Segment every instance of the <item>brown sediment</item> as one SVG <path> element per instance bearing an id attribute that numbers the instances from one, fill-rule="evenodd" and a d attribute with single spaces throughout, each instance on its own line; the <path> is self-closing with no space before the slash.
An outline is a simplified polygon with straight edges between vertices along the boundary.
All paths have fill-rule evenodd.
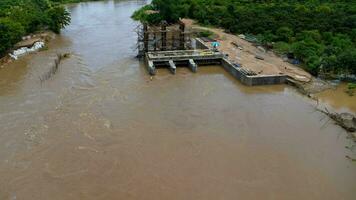
<path id="1" fill-rule="evenodd" d="M 341 83 L 337 85 L 332 87 L 332 88 L 316 94 L 314 96 L 319 99 L 319 101 L 325 104 L 329 105 L 329 110 L 333 109 L 337 111 L 338 112 L 347 112 L 356 113 L 356 96 L 350 96 L 350 95 L 346 93 L 348 87 L 346 83 Z"/>
<path id="2" fill-rule="evenodd" d="M 135 59 L 136 52 L 128 50 L 135 44 L 137 38 L 131 31 L 136 26 L 130 19 L 131 13 L 143 4 L 136 1 L 114 1 L 110 3 L 100 2 L 76 4 L 71 7 L 72 23 L 59 37 L 51 42 L 49 50 L 27 56 L 8 65 L 0 71 L 0 199 L 15 199 L 38 200 L 51 198 L 60 200 L 169 199 L 173 200 L 188 199 L 200 200 L 231 199 L 282 199 L 299 200 L 338 199 L 353 200 L 356 195 L 356 165 L 344 156 L 355 158 L 355 153 L 343 147 L 351 145 L 343 130 L 332 123 L 327 123 L 325 114 L 309 111 L 314 107 L 299 94 L 286 85 L 249 87 L 242 85 L 219 66 L 201 67 L 196 74 L 185 68 L 178 68 L 175 76 L 165 69 L 159 69 L 156 76 L 151 79 L 147 74 L 142 63 Z M 38 77 L 53 61 L 58 52 L 74 52 L 68 59 L 63 59 L 55 76 L 40 84 Z"/>
<path id="3" fill-rule="evenodd" d="M 12 61 L 11 57 L 7 55 L 3 56 L 5 57 L 0 58 L 0 68 L 3 68 L 5 64 L 7 64 Z"/>
<path id="4" fill-rule="evenodd" d="M 352 140 L 356 142 L 355 134 L 351 133 L 356 131 L 356 118 L 354 114 L 352 114 L 356 112 L 355 108 L 356 104 L 356 98 L 348 97 L 344 90 L 342 93 L 336 92 L 335 87 L 337 88 L 341 86 L 332 86 L 328 83 L 322 80 L 313 78 L 310 82 L 306 83 L 295 81 L 289 79 L 287 83 L 297 88 L 299 92 L 316 101 L 318 107 L 321 103 L 324 108 L 317 108 L 317 110 L 325 114 L 335 121 L 335 123 L 345 129 L 349 134 Z M 329 109 L 334 110 L 339 109 L 341 105 L 348 108 L 346 110 L 336 111 L 329 111 Z M 331 100 L 334 105 L 327 103 Z M 342 102 L 344 104 L 339 104 Z"/>

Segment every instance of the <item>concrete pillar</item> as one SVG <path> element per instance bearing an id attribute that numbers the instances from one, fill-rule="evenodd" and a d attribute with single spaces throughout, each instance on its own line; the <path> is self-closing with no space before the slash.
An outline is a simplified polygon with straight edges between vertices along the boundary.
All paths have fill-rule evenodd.
<path id="1" fill-rule="evenodd" d="M 154 51 L 157 51 L 157 40 L 156 42 L 157 38 L 156 33 L 153 33 L 154 35 L 153 34 L 154 38 L 153 37 L 154 45 Z"/>
<path id="2" fill-rule="evenodd" d="M 145 22 L 143 25 L 144 43 L 144 52 L 148 52 L 148 41 L 149 39 L 148 26 Z"/>
<path id="3" fill-rule="evenodd" d="M 189 59 L 189 68 L 193 71 L 191 72 L 195 72 L 193 73 L 197 72 L 197 65 L 194 61 L 193 59 Z"/>
<path id="4" fill-rule="evenodd" d="M 176 66 L 173 60 L 170 60 L 169 63 L 170 68 L 169 68 L 172 73 L 175 74 L 176 74 Z"/>
<path id="5" fill-rule="evenodd" d="M 167 24 L 166 22 L 162 22 L 161 27 L 161 31 L 162 47 L 162 51 L 166 50 L 167 46 L 167 31 L 166 33 Z"/>
<path id="6" fill-rule="evenodd" d="M 179 27 L 180 31 L 179 40 L 179 49 L 184 50 L 185 48 L 185 24 L 183 22 L 179 21 Z"/>
<path id="7" fill-rule="evenodd" d="M 156 73 L 156 69 L 153 62 L 152 61 L 148 61 L 148 65 L 147 65 L 148 67 L 148 71 L 150 75 L 155 75 Z"/>

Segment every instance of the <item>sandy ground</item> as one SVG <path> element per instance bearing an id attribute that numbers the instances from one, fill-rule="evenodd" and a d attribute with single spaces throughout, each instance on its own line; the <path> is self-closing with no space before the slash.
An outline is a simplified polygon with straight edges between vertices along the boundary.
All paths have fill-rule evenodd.
<path id="1" fill-rule="evenodd" d="M 309 82 L 312 77 L 309 73 L 300 68 L 289 63 L 285 62 L 278 56 L 271 51 L 266 52 L 258 48 L 251 43 L 238 37 L 238 36 L 226 33 L 225 33 L 223 29 L 202 27 L 190 19 L 181 19 L 185 23 L 188 30 L 208 30 L 216 34 L 217 38 L 221 46 L 217 48 L 222 52 L 229 55 L 229 59 L 234 62 L 241 64 L 244 69 L 250 70 L 258 74 L 264 75 L 268 75 L 285 74 L 289 76 L 298 81 L 305 82 Z M 243 47 L 240 49 L 231 43 L 236 43 L 239 47 Z M 263 57 L 264 60 L 257 59 L 256 56 Z"/>

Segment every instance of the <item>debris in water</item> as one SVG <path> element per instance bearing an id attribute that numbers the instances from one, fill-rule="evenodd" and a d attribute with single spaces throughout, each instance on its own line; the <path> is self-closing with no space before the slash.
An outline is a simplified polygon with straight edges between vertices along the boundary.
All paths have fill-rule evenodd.
<path id="1" fill-rule="evenodd" d="M 31 48 L 25 47 L 23 47 L 19 49 L 13 51 L 13 53 L 10 53 L 9 56 L 14 59 L 17 60 L 18 58 L 19 57 L 31 52 L 34 52 L 44 47 L 45 45 L 46 44 L 42 41 L 41 41 L 34 43 L 34 44 Z"/>
<path id="2" fill-rule="evenodd" d="M 99 153 L 99 151 L 93 148 L 89 147 L 82 146 L 78 146 L 78 150 L 89 150 L 94 152 Z"/>
<path id="3" fill-rule="evenodd" d="M 104 121 L 104 125 L 107 129 L 111 129 L 112 125 L 110 121 L 108 120 L 104 120 L 105 122 Z"/>
<path id="4" fill-rule="evenodd" d="M 95 140 L 95 138 L 87 133 L 87 132 L 82 133 L 85 135 L 83 136 L 85 136 L 91 140 Z"/>

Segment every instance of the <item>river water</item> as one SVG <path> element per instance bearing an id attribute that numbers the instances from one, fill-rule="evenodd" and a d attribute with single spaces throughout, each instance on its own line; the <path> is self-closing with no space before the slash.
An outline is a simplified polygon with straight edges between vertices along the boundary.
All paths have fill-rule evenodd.
<path id="1" fill-rule="evenodd" d="M 356 199 L 356 164 L 344 156 L 356 157 L 356 153 L 350 150 L 352 143 L 345 132 L 322 114 L 314 111 L 315 103 L 302 96 L 287 86 L 244 87 L 218 66 L 202 67 L 196 75 L 184 68 L 179 68 L 176 75 L 172 75 L 164 68 L 151 80 L 141 63 L 135 57 L 136 36 L 134 30 L 137 24 L 129 18 L 133 11 L 146 3 L 145 1 L 109 1 L 75 4 L 69 6 L 72 16 L 72 23 L 50 45 L 49 50 L 24 57 L 0 70 L 0 199 L 9 200 L 19 199 L 34 200 L 51 199 L 55 200 L 102 199 L 294 199 Z M 49 69 L 57 52 L 72 52 L 72 57 L 63 60 L 57 72 L 47 80 L 41 81 L 42 74 Z"/>

